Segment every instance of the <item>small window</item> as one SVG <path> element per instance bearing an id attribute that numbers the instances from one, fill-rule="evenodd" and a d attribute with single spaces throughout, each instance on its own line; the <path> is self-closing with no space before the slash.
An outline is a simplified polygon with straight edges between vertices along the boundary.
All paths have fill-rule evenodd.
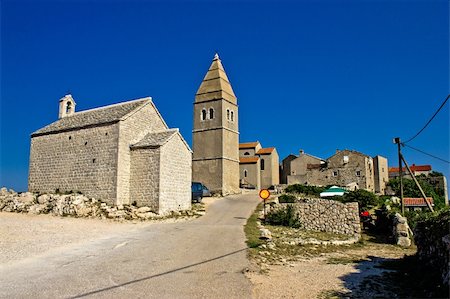
<path id="1" fill-rule="evenodd" d="M 382 172 L 384 172 L 384 168 L 382 168 Z"/>
<path id="2" fill-rule="evenodd" d="M 234 121 L 234 112 L 233 111 L 229 112 L 231 113 L 231 121 Z"/>
<path id="3" fill-rule="evenodd" d="M 356 176 L 359 177 L 361 176 L 361 171 L 356 171 Z"/>
<path id="4" fill-rule="evenodd" d="M 338 177 L 339 172 L 336 170 L 332 172 L 332 176 L 336 177 L 337 175 Z"/>
<path id="5" fill-rule="evenodd" d="M 349 156 L 343 156 L 343 163 L 346 164 L 349 162 Z"/>
<path id="6" fill-rule="evenodd" d="M 108 136 L 108 133 L 106 131 L 105 136 Z"/>
<path id="7" fill-rule="evenodd" d="M 96 163 L 96 159 L 95 158 L 91 161 L 94 163 Z"/>
<path id="8" fill-rule="evenodd" d="M 230 111 L 231 110 L 227 109 L 227 120 L 230 120 Z"/>
<path id="9" fill-rule="evenodd" d="M 66 114 L 70 113 L 72 109 L 72 103 L 71 102 L 67 102 L 66 109 Z"/>
<path id="10" fill-rule="evenodd" d="M 85 144 L 85 147 L 88 143 L 89 142 L 85 142 L 84 146 Z"/>
<path id="11" fill-rule="evenodd" d="M 260 165 L 260 169 L 263 170 L 265 170 L 265 160 L 263 159 L 261 159 Z"/>
<path id="12" fill-rule="evenodd" d="M 249 152 L 245 152 L 244 155 L 247 156 L 251 154 Z"/>
<path id="13" fill-rule="evenodd" d="M 244 173 L 244 177 L 246 178 L 248 174 L 248 172 L 245 168 Z"/>
<path id="14" fill-rule="evenodd" d="M 202 121 L 206 120 L 207 113 L 206 109 L 202 109 L 201 114 L 201 119 Z"/>
<path id="15" fill-rule="evenodd" d="M 214 117 L 214 110 L 215 109 L 211 108 L 209 110 L 209 119 L 213 119 Z"/>
<path id="16" fill-rule="evenodd" d="M 72 138 L 72 136 L 68 136 L 70 137 L 67 139 L 71 140 Z"/>

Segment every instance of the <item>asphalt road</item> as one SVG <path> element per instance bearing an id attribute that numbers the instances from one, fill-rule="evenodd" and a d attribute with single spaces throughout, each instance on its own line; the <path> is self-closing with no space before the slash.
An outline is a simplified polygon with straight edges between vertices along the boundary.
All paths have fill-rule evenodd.
<path id="1" fill-rule="evenodd" d="M 258 202 L 257 194 L 246 195 L 231 196 L 215 200 L 208 208 L 206 215 L 196 220 L 186 222 L 154 224 L 128 233 L 113 234 L 66 250 L 52 250 L 50 254 L 44 254 L 35 259 L 29 259 L 6 266 L 0 267 L 0 298 L 251 298 L 251 285 L 242 272 L 248 265 L 243 226 Z"/>

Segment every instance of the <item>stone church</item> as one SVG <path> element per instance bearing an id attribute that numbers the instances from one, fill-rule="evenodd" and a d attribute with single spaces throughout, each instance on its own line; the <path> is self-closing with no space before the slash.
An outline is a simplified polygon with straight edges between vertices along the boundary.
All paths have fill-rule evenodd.
<path id="1" fill-rule="evenodd" d="M 54 192 L 79 191 L 88 196 L 103 200 L 116 205 L 135 203 L 139 206 L 150 206 L 156 213 L 164 214 L 170 211 L 191 209 L 192 152 L 177 129 L 169 129 L 150 97 L 78 112 L 75 111 L 75 102 L 71 95 L 67 95 L 60 100 L 58 120 L 32 133 L 31 138 L 30 160 L 28 188 L 30 192 L 50 193 Z M 218 108 L 211 103 L 210 107 Z"/>
<path id="2" fill-rule="evenodd" d="M 212 192 L 224 195 L 236 193 L 240 193 L 239 180 L 239 145 L 238 112 L 237 100 L 222 64 L 217 54 L 216 54 L 209 69 L 206 74 L 195 96 L 194 108 L 193 145 L 193 159 L 192 163 L 193 169 L 193 181 L 197 181 L 206 185 Z"/>

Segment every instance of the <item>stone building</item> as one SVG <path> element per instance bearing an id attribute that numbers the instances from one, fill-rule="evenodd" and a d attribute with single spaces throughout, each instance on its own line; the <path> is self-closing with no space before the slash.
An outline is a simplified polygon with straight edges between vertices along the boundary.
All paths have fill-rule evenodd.
<path id="1" fill-rule="evenodd" d="M 238 111 L 237 100 L 222 64 L 217 54 L 216 54 L 209 69 L 206 74 L 195 96 L 194 109 L 193 148 L 192 173 L 193 181 L 197 181 L 203 183 L 214 193 L 219 193 L 223 195 L 236 193 L 240 193 L 239 182 L 239 156 L 238 145 L 239 141 L 238 118 Z"/>
<path id="2" fill-rule="evenodd" d="M 54 192 L 79 191 L 87 196 L 97 198 L 118 205 L 135 203 L 140 206 L 144 205 L 152 207 L 155 212 L 164 214 L 169 211 L 191 209 L 191 166 L 192 152 L 177 129 L 169 129 L 150 97 L 79 112 L 75 112 L 75 102 L 70 94 L 60 100 L 59 116 L 58 120 L 32 133 L 31 142 L 28 188 L 30 192 Z"/>
<path id="3" fill-rule="evenodd" d="M 240 169 L 240 176 L 241 186 L 246 187 L 255 187 L 256 189 L 267 188 L 279 184 L 279 157 L 275 147 L 266 148 L 262 148 L 260 142 L 250 142 L 248 143 L 239 143 Z"/>
<path id="4" fill-rule="evenodd" d="M 352 190 L 359 189 L 364 189 L 373 192 L 384 194 L 385 187 L 387 182 L 387 159 L 378 155 L 374 158 L 356 151 L 348 150 L 338 150 L 335 154 L 327 159 L 323 159 L 307 154 L 303 151 L 300 151 L 300 155 L 294 159 L 288 156 L 284 161 L 283 165 L 290 164 L 283 167 L 283 171 L 289 168 L 290 173 L 284 173 L 283 176 L 287 176 L 287 184 L 301 184 L 321 186 L 334 185 L 345 187 Z"/>
<path id="5" fill-rule="evenodd" d="M 389 180 L 388 171 L 388 162 L 386 158 L 378 155 L 373 158 L 374 170 L 374 185 L 375 193 L 380 194 L 385 194 L 386 184 L 387 184 Z"/>

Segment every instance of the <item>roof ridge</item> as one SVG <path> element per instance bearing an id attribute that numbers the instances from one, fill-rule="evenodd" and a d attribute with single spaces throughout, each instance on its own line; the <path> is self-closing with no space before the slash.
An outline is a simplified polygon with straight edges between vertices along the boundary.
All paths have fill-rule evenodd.
<path id="1" fill-rule="evenodd" d="M 72 115 L 67 117 L 75 116 L 74 115 L 86 113 L 110 108 L 117 106 L 134 103 L 136 102 L 143 101 L 147 100 L 152 101 L 152 98 L 150 97 L 143 97 L 145 98 L 141 98 L 128 101 L 124 101 L 117 103 L 112 104 L 105 106 L 98 107 L 80 111 L 78 112 L 76 112 Z"/>

